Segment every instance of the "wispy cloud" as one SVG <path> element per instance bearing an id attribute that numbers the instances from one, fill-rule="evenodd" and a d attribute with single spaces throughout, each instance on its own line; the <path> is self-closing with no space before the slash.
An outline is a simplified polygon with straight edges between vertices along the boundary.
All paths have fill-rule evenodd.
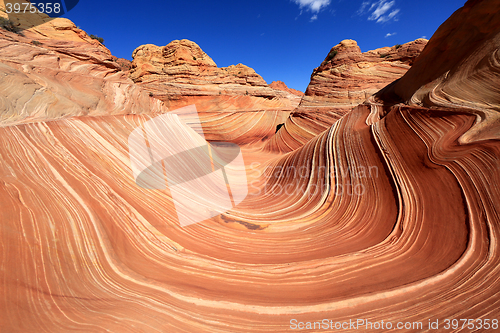
<path id="1" fill-rule="evenodd" d="M 385 39 L 386 38 L 393 36 L 397 34 L 396 32 L 392 33 L 388 33 L 385 35 Z"/>
<path id="2" fill-rule="evenodd" d="M 313 13 L 313 17 L 312 15 L 311 20 L 312 22 L 318 18 L 317 14 L 318 14 L 320 10 L 327 7 L 331 2 L 331 0 L 293 0 L 291 1 L 295 3 L 300 6 L 298 7 L 302 10 L 305 9 Z"/>
<path id="3" fill-rule="evenodd" d="M 394 0 L 390 1 L 386 0 L 379 0 L 374 2 L 367 1 L 363 1 L 360 7 L 357 12 L 357 15 L 369 14 L 368 20 L 372 21 L 376 21 L 378 23 L 382 23 L 387 22 L 391 20 L 398 21 L 397 15 L 401 10 L 395 7 L 396 1 Z"/>
<path id="4" fill-rule="evenodd" d="M 358 15 L 363 15 L 365 13 L 366 9 L 370 3 L 369 1 L 363 1 L 363 2 L 357 12 Z"/>

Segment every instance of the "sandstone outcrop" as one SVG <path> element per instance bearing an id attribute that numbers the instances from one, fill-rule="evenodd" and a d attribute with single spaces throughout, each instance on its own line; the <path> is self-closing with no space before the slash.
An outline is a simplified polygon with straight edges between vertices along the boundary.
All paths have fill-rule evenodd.
<path id="1" fill-rule="evenodd" d="M 291 88 L 288 88 L 286 84 L 284 82 L 280 81 L 273 81 L 269 86 L 274 89 L 277 90 L 285 91 L 300 97 L 304 95 L 304 93 L 295 89 Z"/>
<path id="2" fill-rule="evenodd" d="M 0 115 L 0 125 L 10 125 L 22 122 L 59 119 L 64 117 L 84 115 L 100 115 L 166 112 L 167 108 L 159 101 L 150 97 L 147 93 L 133 83 L 111 58 L 110 54 L 83 42 L 62 42 L 58 40 L 41 39 L 38 45 L 32 43 L 32 37 L 20 37 L 8 32 L 0 31 L 0 72 L 3 77 L 0 83 L 0 104 L 2 108 Z"/>
<path id="3" fill-rule="evenodd" d="M 405 74 L 425 47 L 427 40 L 423 39 L 417 39 L 415 41 L 391 47 L 385 47 L 362 53 L 355 40 L 345 40 L 333 47 L 321 65 L 313 71 L 310 82 L 300 106 L 318 106 L 353 107 L 363 102 L 374 93 Z"/>
<path id="4" fill-rule="evenodd" d="M 216 110 L 259 110 L 272 108 L 293 109 L 297 100 L 289 101 L 284 94 L 280 94 L 266 84 L 263 78 L 251 68 L 242 64 L 219 68 L 211 58 L 194 42 L 187 40 L 176 40 L 163 47 L 150 44 L 138 47 L 133 53 L 133 60 L 130 75 L 133 81 L 150 92 L 157 98 L 165 102 L 171 109 L 195 103 L 199 111 Z"/>
<path id="5" fill-rule="evenodd" d="M 98 104 L 87 107 L 88 115 L 58 119 L 49 110 L 60 110 L 57 103 L 39 102 L 35 122 L 0 127 L 0 332 L 241 332 L 340 331 L 354 321 L 358 332 L 400 331 L 484 331 L 487 321 L 490 333 L 498 329 L 500 277 L 500 188 L 500 141 L 494 137 L 461 144 L 458 139 L 476 131 L 478 112 L 492 111 L 500 97 L 496 53 L 488 46 L 497 42 L 498 0 L 471 0 L 436 32 L 439 42 L 429 46 L 450 48 L 453 54 L 444 53 L 447 77 L 436 88 L 451 97 L 440 99 L 427 90 L 436 79 L 430 50 L 419 67 L 345 115 L 333 125 L 301 146 L 298 142 L 318 129 L 313 121 L 304 120 L 281 142 L 289 146 L 290 152 L 263 151 L 258 140 L 274 129 L 281 112 L 208 112 L 203 113 L 206 133 L 241 144 L 248 178 L 235 180 L 249 184 L 249 196 L 236 207 L 216 217 L 182 228 L 179 223 L 171 190 L 146 190 L 136 185 L 131 170 L 128 135 L 154 117 L 154 113 L 108 115 L 111 107 L 94 111 Z M 25 112 L 15 105 L 37 99 L 32 90 L 56 92 L 54 81 L 61 82 L 59 90 L 79 103 L 90 96 L 112 102 L 94 83 L 126 76 L 102 47 L 47 39 L 39 49 L 40 59 L 33 56 L 27 39 L 1 32 L 1 113 Z M 208 193 L 198 187 L 189 194 L 194 201 Z M 500 124 L 487 121 L 489 133 L 500 133 Z M 127 95 L 132 105 L 140 105 L 141 95 Z M 61 56 L 63 67 L 53 67 L 51 57 Z M 112 81 L 117 92 L 129 81 Z M 19 86 L 10 90 L 5 80 Z M 325 112 L 319 123 L 328 121 Z M 117 104 L 124 102 L 114 95 Z M 70 47 L 65 55 L 63 45 Z"/>
<path id="6" fill-rule="evenodd" d="M 432 37 L 427 46 L 408 73 L 398 81 L 377 94 L 376 99 L 381 100 L 387 104 L 402 102 L 411 105 L 430 107 L 463 108 L 471 110 L 477 117 L 475 127 L 460 138 L 460 143 L 468 143 L 476 141 L 500 138 L 498 127 L 500 123 L 500 100 L 499 96 L 500 74 L 500 1 L 468 1 L 463 8 L 459 9 L 444 23 L 440 27 Z"/>
<path id="7" fill-rule="evenodd" d="M 411 42 L 391 47 L 384 47 L 362 53 L 355 40 L 345 40 L 332 48 L 320 66 L 313 71 L 310 82 L 297 110 L 292 113 L 284 126 L 271 141 L 267 143 L 266 149 L 285 152 L 293 150 L 303 145 L 320 133 L 326 130 L 354 107 L 368 99 L 374 93 L 404 75 L 413 64 L 426 45 L 428 40 L 418 39 Z"/>
<path id="8" fill-rule="evenodd" d="M 293 108 L 297 107 L 300 103 L 304 94 L 304 93 L 294 89 L 288 88 L 284 82 L 280 81 L 274 81 L 268 86 L 274 89 L 276 93 L 280 98 L 285 100 L 289 100 Z"/>
<path id="9" fill-rule="evenodd" d="M 113 60 L 117 63 L 122 70 L 127 72 L 131 70 L 132 64 L 132 63 L 130 60 L 122 58 L 118 58 L 113 56 Z"/>
<path id="10" fill-rule="evenodd" d="M 162 102 L 150 97 L 148 93 L 133 83 L 114 60 L 109 50 L 96 40 L 90 38 L 83 30 L 79 29 L 69 20 L 62 18 L 52 19 L 33 28 L 28 28 L 28 22 L 25 18 L 19 22 L 27 28 L 20 33 L 15 33 L 0 28 L 0 104 L 0 126 L 37 121 L 52 120 L 74 116 L 89 115 L 93 116 L 106 115 L 144 113 L 153 114 L 169 111 Z"/>

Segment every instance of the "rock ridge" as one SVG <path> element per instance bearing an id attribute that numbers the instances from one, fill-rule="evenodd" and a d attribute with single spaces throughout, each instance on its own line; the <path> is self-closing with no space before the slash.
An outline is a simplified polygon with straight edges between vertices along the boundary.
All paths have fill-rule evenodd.
<path id="1" fill-rule="evenodd" d="M 130 76 L 132 80 L 172 107 L 179 107 L 195 102 L 199 111 L 214 109 L 240 109 L 246 104 L 249 109 L 284 108 L 291 109 L 296 106 L 296 100 L 292 101 L 269 86 L 264 79 L 251 68 L 242 64 L 233 65 L 219 68 L 213 60 L 194 42 L 185 39 L 172 41 L 168 45 L 161 47 L 152 44 L 142 45 L 133 52 L 133 58 Z"/>

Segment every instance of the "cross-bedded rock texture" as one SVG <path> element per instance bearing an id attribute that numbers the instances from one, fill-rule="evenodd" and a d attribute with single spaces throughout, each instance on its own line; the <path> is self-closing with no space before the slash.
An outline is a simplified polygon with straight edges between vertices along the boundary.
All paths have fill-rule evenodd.
<path id="1" fill-rule="evenodd" d="M 163 47 L 149 44 L 138 47 L 133 53 L 133 61 L 130 76 L 134 82 L 151 92 L 155 97 L 160 99 L 171 107 L 179 107 L 196 103 L 199 111 L 212 110 L 254 110 L 274 108 L 291 109 L 297 105 L 297 99 L 294 95 L 284 94 L 268 86 L 264 79 L 251 68 L 242 64 L 233 65 L 226 67 L 218 68 L 216 64 L 195 42 L 185 40 L 175 40 Z"/>
<path id="2" fill-rule="evenodd" d="M 45 37 L 28 28 L 23 36 L 0 30 L 0 315 L 1 332 L 288 332 L 320 322 L 323 331 L 342 331 L 342 323 L 361 320 L 358 332 L 390 331 L 402 322 L 408 332 L 429 331 L 429 322 L 440 322 L 437 331 L 483 331 L 488 321 L 489 333 L 498 329 L 500 314 L 500 151 L 498 113 L 498 51 L 500 0 L 470 0 L 439 28 L 411 69 L 401 78 L 340 117 L 319 134 L 315 134 L 329 122 L 326 111 L 314 118 L 291 117 L 294 131 L 274 130 L 287 117 L 272 108 L 260 112 L 222 109 L 199 113 L 206 138 L 240 143 L 248 178 L 234 180 L 240 185 L 248 184 L 249 194 L 238 206 L 216 217 L 185 227 L 180 227 L 171 190 L 147 190 L 137 186 L 132 175 L 128 143 L 129 134 L 159 113 L 170 111 L 161 102 L 127 77 L 105 48 L 89 40 L 75 41 L 81 32 L 64 20 L 38 28 L 48 31 L 63 23 L 69 40 Z M 221 195 L 198 188 L 188 194 L 195 204 L 203 205 L 205 197 Z M 202 63 L 214 73 L 219 71 L 209 57 L 199 53 L 195 59 L 177 60 Z M 254 82 L 213 84 L 266 89 L 255 76 Z M 74 108 L 62 115 L 62 102 Z M 37 35 L 42 45 L 31 44 Z M 455 330 L 452 325 L 453 318 L 460 323 Z M 278 137 L 286 152 L 273 140 Z M 150 110 L 135 113 L 135 107 Z"/>

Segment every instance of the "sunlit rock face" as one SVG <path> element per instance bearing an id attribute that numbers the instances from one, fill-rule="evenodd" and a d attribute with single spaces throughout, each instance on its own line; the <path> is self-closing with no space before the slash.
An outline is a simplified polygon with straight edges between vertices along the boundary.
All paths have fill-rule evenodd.
<path id="1" fill-rule="evenodd" d="M 279 90 L 285 91 L 295 95 L 301 97 L 305 94 L 304 93 L 295 89 L 291 88 L 288 88 L 288 87 L 284 82 L 280 81 L 273 81 L 269 86 L 274 89 Z"/>
<path id="2" fill-rule="evenodd" d="M 366 103 L 355 107 L 326 130 L 300 145 L 283 139 L 291 146 L 289 152 L 267 151 L 261 145 L 271 140 L 281 113 L 232 112 L 246 118 L 222 117 L 223 112 L 200 113 L 204 134 L 240 144 L 246 166 L 249 195 L 241 204 L 219 216 L 183 228 L 179 223 L 170 190 L 146 190 L 136 185 L 131 170 L 128 142 L 129 135 L 144 123 L 154 118 L 155 114 L 114 114 L 105 112 L 59 119 L 48 117 L 0 127 L 0 332 L 289 332 L 326 319 L 328 331 L 336 331 L 335 324 L 355 321 L 359 332 L 390 331 L 388 324 L 410 323 L 404 331 L 417 332 L 429 330 L 429 322 L 440 322 L 437 331 L 446 331 L 446 320 L 474 318 L 474 330 L 481 331 L 477 318 L 492 324 L 499 318 L 500 250 L 497 243 L 500 236 L 500 145 L 497 138 L 461 143 L 459 139 L 477 131 L 477 114 L 491 109 L 483 101 L 500 101 L 497 87 L 483 83 L 481 94 L 468 98 L 468 85 L 477 77 L 496 78 L 496 66 L 474 66 L 469 79 L 460 81 L 462 103 L 423 105 L 398 103 L 397 99 L 409 101 L 422 86 L 394 91 L 397 82 Z M 477 45 L 472 54 L 480 54 L 489 47 L 484 36 L 497 36 L 487 23 L 496 21 L 498 1 L 470 1 L 460 12 L 484 22 L 477 37 L 470 37 L 467 45 Z M 13 84 L 26 78 L 10 74 L 34 63 L 22 52 L 1 65 Z M 23 98 L 1 87 L 2 113 L 15 114 L 15 102 Z M 3 34 L 4 50 L 28 45 L 14 35 Z M 312 133 L 318 130 L 310 119 L 296 125 Z M 48 70 L 38 72 L 37 83 L 54 80 Z M 423 64 L 420 74 L 410 71 L 398 82 L 409 82 L 406 76 L 427 77 Z M 445 46 L 457 43 L 454 33 L 440 39 Z M 466 56 L 456 61 L 466 70 L 474 57 Z M 58 104 L 44 103 L 45 115 L 52 115 Z M 57 76 L 81 80 L 77 70 Z M 468 21 L 455 16 L 457 32 Z M 75 95 L 87 96 L 75 87 L 65 87 Z M 499 123 L 487 122 L 488 128 L 500 132 Z M 317 122 L 327 124 L 327 112 Z M 19 122 L 29 116 L 18 113 Z"/>
<path id="3" fill-rule="evenodd" d="M 405 74 L 412 65 L 427 43 L 426 39 L 417 39 L 415 41 L 391 47 L 385 47 L 362 53 L 355 40 L 345 40 L 333 47 L 319 67 L 314 70 L 311 76 L 311 80 L 300 106 L 318 106 L 353 107 L 363 102 L 374 93 Z"/>
<path id="4" fill-rule="evenodd" d="M 428 43 L 426 39 L 418 39 L 411 42 L 391 47 L 385 47 L 362 53 L 356 41 L 352 40 L 345 40 L 332 48 L 320 66 L 313 71 L 310 82 L 297 110 L 291 114 L 284 127 L 272 141 L 267 144 L 266 149 L 287 152 L 301 146 L 320 133 L 324 131 L 358 104 L 362 103 L 379 90 L 405 74 Z"/>
<path id="5" fill-rule="evenodd" d="M 280 98 L 289 100 L 291 104 L 292 107 L 297 107 L 300 103 L 304 94 L 303 92 L 297 90 L 292 88 L 288 88 L 288 87 L 284 82 L 280 81 L 274 81 L 268 86 L 274 89 L 277 94 Z"/>
<path id="6" fill-rule="evenodd" d="M 97 41 L 93 39 L 67 19 L 57 18 L 17 34 L 0 28 L 0 126 L 37 121 L 53 120 L 74 116 L 88 115 L 93 116 L 120 114 L 136 114 L 145 112 L 152 114 L 164 112 L 168 110 L 162 102 L 149 96 L 149 93 L 140 88 L 130 80 L 107 48 Z M 26 28 L 29 22 L 24 19 L 14 24 Z"/>
<path id="7" fill-rule="evenodd" d="M 441 107 L 464 108 L 476 114 L 477 120 L 473 129 L 465 134 L 460 138 L 460 143 L 468 143 L 481 140 L 499 139 L 500 107 L 499 89 L 500 83 L 500 1 L 468 1 L 463 8 L 459 9 L 443 24 L 439 28 L 433 36 L 412 69 L 400 80 L 377 94 L 377 99 L 388 104 L 398 102 L 427 107 Z"/>
<path id="8" fill-rule="evenodd" d="M 155 97 L 161 99 L 171 108 L 196 104 L 199 111 L 214 110 L 259 110 L 272 108 L 293 109 L 298 104 L 295 95 L 284 94 L 269 87 L 262 77 L 251 68 L 242 64 L 219 68 L 213 60 L 194 42 L 185 39 L 183 40 L 176 40 L 163 47 L 149 44 L 138 47 L 133 53 L 133 61 L 130 76 L 134 82 L 151 92 Z"/>

